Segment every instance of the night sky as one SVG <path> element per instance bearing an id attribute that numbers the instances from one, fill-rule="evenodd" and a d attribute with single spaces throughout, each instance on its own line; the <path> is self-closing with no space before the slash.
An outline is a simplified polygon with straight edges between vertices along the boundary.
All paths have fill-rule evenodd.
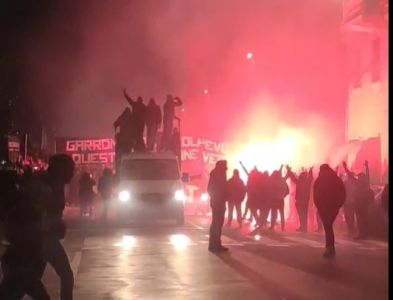
<path id="1" fill-rule="evenodd" d="M 342 53 L 340 34 L 341 1 L 283 0 L 272 1 L 254 0 L 231 0 L 211 1 L 205 0 L 141 1 L 42 1 L 2 1 L 0 9 L 2 21 L 1 73 L 4 91 L 18 96 L 18 103 L 23 103 L 28 119 L 31 114 L 48 128 L 55 128 L 59 136 L 90 137 L 104 137 L 113 135 L 112 122 L 127 104 L 120 91 L 124 86 L 132 97 L 141 96 L 147 101 L 152 96 L 161 104 L 169 92 L 184 99 L 183 123 L 185 131 L 218 139 L 229 137 L 251 118 L 250 112 L 261 110 L 268 114 L 270 110 L 275 112 L 276 120 L 260 120 L 263 125 L 274 127 L 283 122 L 292 126 L 313 126 L 305 120 L 316 119 L 330 126 L 334 138 L 343 138 L 346 95 L 346 71 Z M 248 51 L 253 53 L 252 61 L 245 58 Z M 210 123 L 205 120 L 210 116 Z"/>

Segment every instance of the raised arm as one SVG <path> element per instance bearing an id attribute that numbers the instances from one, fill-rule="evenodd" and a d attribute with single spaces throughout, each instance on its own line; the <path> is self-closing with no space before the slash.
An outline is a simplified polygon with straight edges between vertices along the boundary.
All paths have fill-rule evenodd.
<path id="1" fill-rule="evenodd" d="M 343 167 L 349 179 L 354 180 L 355 180 L 355 174 L 349 170 L 345 161 L 343 163 Z"/>
<path id="2" fill-rule="evenodd" d="M 135 101 L 133 101 L 131 97 L 127 94 L 126 89 L 123 89 L 123 94 L 129 104 L 133 107 L 135 103 Z"/>
<path id="3" fill-rule="evenodd" d="M 294 173 L 292 172 L 291 168 L 287 165 L 286 167 L 287 173 L 285 177 L 285 179 L 290 178 L 296 185 L 298 182 L 298 180 Z"/>
<path id="4" fill-rule="evenodd" d="M 239 161 L 240 164 L 243 170 L 247 175 L 248 177 L 250 175 L 249 171 L 248 171 L 241 161 Z"/>

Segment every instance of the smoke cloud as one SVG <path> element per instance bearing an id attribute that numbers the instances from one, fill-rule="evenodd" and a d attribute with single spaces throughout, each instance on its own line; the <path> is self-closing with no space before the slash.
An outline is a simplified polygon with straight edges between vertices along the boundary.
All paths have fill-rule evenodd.
<path id="1" fill-rule="evenodd" d="M 183 132 L 219 139 L 243 140 L 257 137 L 271 139 L 287 128 L 302 132 L 306 139 L 321 139 L 335 141 L 342 138 L 345 121 L 345 72 L 340 50 L 340 1 L 300 1 L 224 0 L 102 1 L 59 1 L 38 24 L 23 44 L 28 64 L 27 81 L 36 109 L 50 125 L 56 125 L 58 135 L 80 137 L 105 137 L 113 134 L 112 125 L 114 120 L 127 104 L 122 95 L 121 88 L 126 88 L 131 96 L 143 96 L 146 102 L 152 96 L 161 105 L 169 92 L 184 99 L 184 112 L 177 112 L 183 119 Z M 253 53 L 252 59 L 247 59 L 247 52 Z"/>

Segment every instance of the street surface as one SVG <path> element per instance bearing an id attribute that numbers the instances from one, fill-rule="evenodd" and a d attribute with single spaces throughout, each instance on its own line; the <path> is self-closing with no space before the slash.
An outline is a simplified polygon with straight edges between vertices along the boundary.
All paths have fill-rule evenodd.
<path id="1" fill-rule="evenodd" d="M 116 222 L 112 220 L 105 224 L 97 220 L 82 220 L 76 217 L 68 219 L 69 228 L 64 243 L 70 258 L 76 279 L 75 299 L 112 299 L 116 300 L 147 299 L 285 299 L 311 300 L 322 299 L 358 299 L 388 299 L 388 242 L 376 240 L 353 241 L 341 234 L 337 239 L 337 256 L 335 260 L 325 260 L 322 256 L 324 249 L 323 234 L 311 232 L 307 234 L 298 233 L 290 227 L 287 232 L 281 233 L 277 227 L 277 232 L 258 235 L 250 234 L 251 227 L 246 224 L 242 230 L 236 229 L 236 222 L 229 228 L 224 228 L 223 244 L 230 248 L 230 253 L 214 254 L 207 251 L 209 217 L 195 216 L 187 216 L 185 226 L 177 226 L 171 221 L 141 222 Z M 53 299 L 59 299 L 59 279 L 48 265 L 43 280 Z"/>

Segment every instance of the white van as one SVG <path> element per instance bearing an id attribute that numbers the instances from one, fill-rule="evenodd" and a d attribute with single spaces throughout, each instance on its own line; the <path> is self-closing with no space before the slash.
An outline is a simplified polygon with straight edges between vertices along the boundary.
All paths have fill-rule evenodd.
<path id="1" fill-rule="evenodd" d="M 186 197 L 183 188 L 183 181 L 188 182 L 188 174 L 181 175 L 177 156 L 171 153 L 157 153 L 141 152 L 123 156 L 121 159 L 118 177 L 118 198 L 119 202 L 117 206 L 122 215 L 134 217 L 158 217 L 162 218 L 167 217 L 175 219 L 178 225 L 184 224 L 184 204 Z"/>

